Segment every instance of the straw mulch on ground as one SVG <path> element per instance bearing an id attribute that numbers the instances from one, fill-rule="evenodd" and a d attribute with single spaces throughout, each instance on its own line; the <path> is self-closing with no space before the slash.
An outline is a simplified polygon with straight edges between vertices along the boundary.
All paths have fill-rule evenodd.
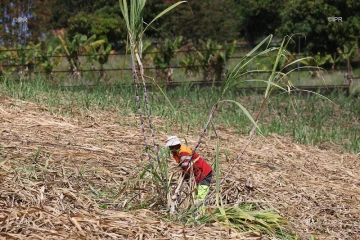
<path id="1" fill-rule="evenodd" d="M 148 210 L 126 211 L 135 204 L 140 205 L 142 200 L 149 199 L 155 194 L 154 189 L 126 180 L 135 179 L 148 162 L 140 127 L 136 126 L 138 117 L 120 117 L 120 124 L 115 111 L 77 112 L 75 118 L 49 114 L 49 109 L 27 102 L 1 97 L 0 102 L 0 205 L 0 239 L 246 239 L 261 239 L 256 236 L 251 236 L 228 229 L 218 225 L 202 225 L 192 228 L 163 220 L 159 212 Z M 250 145 L 242 159 L 222 187 L 224 201 L 230 205 L 248 203 L 275 210 L 291 222 L 294 231 L 303 239 L 308 239 L 312 235 L 322 239 L 357 239 L 360 234 L 360 155 L 341 152 L 337 146 L 328 144 L 318 148 L 291 143 L 291 139 L 274 135 L 265 139 L 258 135 Z M 246 136 L 240 136 L 220 127 L 216 130 L 221 139 L 221 168 L 225 172 L 246 142 Z M 215 135 L 211 133 L 205 137 L 198 152 L 207 160 L 212 162 L 215 155 Z M 190 146 L 194 146 L 199 132 L 179 133 L 175 124 L 173 132 L 169 134 L 187 138 Z M 162 145 L 168 135 L 158 130 L 157 135 Z M 154 126 L 160 126 L 165 120 L 154 118 Z"/>

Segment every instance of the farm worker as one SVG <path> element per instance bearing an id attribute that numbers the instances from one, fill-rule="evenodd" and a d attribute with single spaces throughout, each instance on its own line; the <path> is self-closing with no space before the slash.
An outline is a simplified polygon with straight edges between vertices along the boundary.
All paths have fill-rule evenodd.
<path id="1" fill-rule="evenodd" d="M 202 158 L 195 151 L 194 155 L 192 149 L 182 144 L 177 136 L 172 136 L 167 139 L 166 146 L 169 147 L 171 153 L 176 162 L 179 164 L 184 172 L 185 178 L 189 178 L 191 171 L 194 173 L 195 180 L 197 187 L 197 204 L 200 205 L 204 200 L 209 191 L 210 184 L 212 179 L 212 167 Z M 205 212 L 205 205 L 200 208 L 201 213 L 204 214 Z"/>

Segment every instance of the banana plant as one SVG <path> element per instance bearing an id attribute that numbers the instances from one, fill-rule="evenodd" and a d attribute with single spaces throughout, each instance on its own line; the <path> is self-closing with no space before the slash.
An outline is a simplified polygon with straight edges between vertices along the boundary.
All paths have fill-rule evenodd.
<path id="1" fill-rule="evenodd" d="M 324 66 L 325 65 L 330 63 L 330 65 L 331 63 L 333 67 L 335 62 L 332 56 L 330 55 L 332 54 L 327 54 L 323 56 L 322 57 L 320 53 L 318 53 L 318 54 L 314 56 L 314 62 L 313 62 L 307 65 L 316 65 L 320 67 Z"/>
<path id="2" fill-rule="evenodd" d="M 60 40 L 63 51 L 64 52 L 72 70 L 74 72 L 79 71 L 77 70 L 82 69 L 82 65 L 79 58 L 80 55 L 87 54 L 91 53 L 92 50 L 98 48 L 105 43 L 105 40 L 96 40 L 96 35 L 92 35 L 89 39 L 86 35 L 78 34 L 71 39 L 70 40 L 68 36 L 63 38 L 62 36 L 58 35 L 59 40 Z"/>
<path id="3" fill-rule="evenodd" d="M 153 60 L 156 70 L 157 79 L 166 80 L 168 84 L 169 83 L 173 80 L 173 73 L 171 67 L 171 60 L 175 57 L 177 53 L 180 48 L 180 44 L 182 40 L 183 36 L 179 36 L 173 41 L 169 40 L 171 39 L 166 38 L 164 42 L 158 44 L 155 49 L 156 53 L 153 59 Z"/>
<path id="4" fill-rule="evenodd" d="M 61 45 L 55 46 L 55 47 L 47 45 L 45 41 L 41 41 L 40 43 L 34 46 L 35 51 L 36 51 L 35 55 L 37 60 L 36 62 L 39 67 L 40 67 L 40 71 L 45 73 L 48 77 L 53 78 L 53 71 L 56 67 L 60 65 L 62 60 L 62 57 L 57 56 L 61 51 Z"/>
<path id="5" fill-rule="evenodd" d="M 303 61 L 301 61 L 301 64 L 307 66 L 318 66 L 309 70 L 309 76 L 313 78 L 313 77 L 317 77 L 318 78 L 323 79 L 323 75 L 324 71 L 323 69 L 320 69 L 326 65 L 331 64 L 333 71 L 335 68 L 335 62 L 331 54 L 322 55 L 319 53 L 317 53 L 317 54 Z"/>
<path id="6" fill-rule="evenodd" d="M 338 63 L 345 62 L 346 64 L 346 71 L 344 75 L 344 83 L 347 84 L 351 84 L 351 83 L 353 76 L 353 72 L 351 64 L 351 61 L 354 57 L 356 53 L 357 47 L 357 45 L 355 44 L 350 48 L 348 48 L 345 44 L 341 50 L 339 46 L 337 49 L 337 53 L 338 51 L 339 57 L 334 61 Z"/>
<path id="7" fill-rule="evenodd" d="M 100 65 L 100 79 L 103 80 L 105 80 L 106 75 L 105 77 L 106 72 L 104 70 L 104 63 L 105 65 L 108 61 L 110 55 L 113 51 L 112 50 L 112 45 L 110 44 L 104 44 L 106 45 L 101 45 L 97 53 L 96 58 L 98 62 Z"/>
<path id="8" fill-rule="evenodd" d="M 33 71 L 34 61 L 34 53 L 32 49 L 32 44 L 27 45 L 25 48 L 21 45 L 19 44 L 15 44 L 14 48 L 10 48 L 6 56 L 14 66 L 6 71 L 9 74 L 15 71 L 17 71 L 20 78 L 20 80 L 25 79 L 29 79 L 32 71 Z M 20 67 L 15 67 L 18 66 Z"/>
<path id="9" fill-rule="evenodd" d="M 199 66 L 198 59 L 192 54 L 186 54 L 184 59 L 181 60 L 180 65 L 181 66 L 185 69 L 185 74 L 188 78 L 196 76 L 199 72 L 199 69 L 200 71 L 198 64 Z"/>
<path id="10" fill-rule="evenodd" d="M 312 56 L 314 57 L 308 59 L 301 62 L 304 65 L 314 65 L 320 67 L 322 67 L 327 64 L 332 64 L 330 65 L 334 66 L 335 62 L 331 54 L 322 55 L 319 53 L 315 54 L 317 55 Z"/>
<path id="11" fill-rule="evenodd" d="M 183 57 L 180 62 L 180 66 L 182 66 L 185 70 L 185 76 L 189 78 L 195 76 L 199 73 L 200 70 L 199 65 L 199 61 L 196 55 L 196 49 L 191 41 L 189 43 L 183 46 L 179 49 L 179 52 L 181 52 L 183 56 Z"/>
<path id="12" fill-rule="evenodd" d="M 212 81 L 210 80 L 220 81 L 223 79 L 225 68 L 225 61 L 233 54 L 236 44 L 235 40 L 226 47 L 225 47 L 210 39 L 206 41 L 200 40 L 200 48 L 204 51 L 198 51 L 198 58 L 203 70 L 203 80 L 206 81 Z"/>
<path id="13" fill-rule="evenodd" d="M 337 49 L 337 54 L 338 52 L 339 56 L 335 61 L 336 63 L 345 62 L 347 66 L 348 71 L 352 70 L 351 63 L 351 59 L 353 59 L 356 53 L 357 47 L 357 45 L 355 44 L 350 48 L 349 48 L 345 45 L 344 45 L 342 50 L 339 46 Z"/>

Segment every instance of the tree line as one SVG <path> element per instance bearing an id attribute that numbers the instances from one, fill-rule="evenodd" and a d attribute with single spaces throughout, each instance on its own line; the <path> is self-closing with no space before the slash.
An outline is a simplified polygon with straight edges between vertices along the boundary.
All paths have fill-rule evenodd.
<path id="1" fill-rule="evenodd" d="M 160 19 L 147 31 L 147 37 L 156 41 L 167 39 L 175 40 L 180 35 L 184 43 L 192 42 L 196 45 L 208 39 L 224 44 L 231 42 L 235 39 L 247 41 L 252 48 L 258 40 L 270 34 L 274 34 L 277 38 L 281 39 L 285 36 L 300 33 L 294 40 L 294 52 L 300 36 L 301 51 L 313 54 L 322 54 L 336 52 L 338 47 L 346 45 L 350 48 L 354 45 L 358 46 L 360 33 L 360 1 L 348 0 L 339 1 L 335 0 L 291 0 L 287 1 L 275 0 L 201 0 L 188 0 L 188 4 L 182 4 L 171 13 Z M 96 35 L 97 40 L 104 40 L 116 50 L 125 49 L 127 34 L 125 24 L 121 15 L 118 0 L 2 0 L 0 4 L 0 45 L 6 46 L 31 42 L 36 45 L 44 39 L 51 43 L 60 40 L 52 33 L 64 28 L 70 40 L 79 34 L 90 36 Z M 170 0 L 148 0 L 143 13 L 143 20 L 146 25 L 153 17 L 174 2 Z M 342 21 L 329 21 L 329 17 L 341 17 Z M 21 22 L 13 22 L 18 17 L 28 20 Z"/>

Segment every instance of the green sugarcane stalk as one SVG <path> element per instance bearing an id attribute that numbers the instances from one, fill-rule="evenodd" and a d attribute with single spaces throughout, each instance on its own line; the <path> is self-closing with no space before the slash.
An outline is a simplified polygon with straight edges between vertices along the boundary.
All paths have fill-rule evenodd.
<path id="1" fill-rule="evenodd" d="M 142 51 L 141 40 L 145 31 L 152 23 L 165 14 L 177 6 L 187 1 L 180 1 L 165 9 L 159 14 L 143 29 L 143 20 L 142 16 L 143 12 L 146 2 L 146 0 L 133 0 L 129 1 L 125 0 L 119 0 L 119 4 L 121 12 L 124 18 L 128 32 L 128 35 L 131 47 L 131 53 L 132 69 L 133 79 L 136 91 L 136 101 L 138 108 L 139 116 L 141 124 L 143 136 L 150 164 L 152 168 L 152 172 L 153 176 L 158 175 L 155 169 L 149 147 L 147 142 L 145 129 L 144 122 L 142 114 L 138 88 L 138 73 L 136 70 L 136 62 L 135 57 L 137 58 L 140 68 L 140 74 L 143 84 L 143 88 L 146 108 L 149 120 L 149 124 L 159 167 L 161 168 L 161 165 L 158 148 L 156 144 L 154 132 L 150 114 L 150 110 L 148 100 L 142 65 L 140 58 Z M 166 193 L 166 185 L 163 171 L 160 171 L 161 176 L 164 187 Z"/>
<path id="2" fill-rule="evenodd" d="M 144 94 L 145 104 L 147 112 L 149 124 L 150 132 L 151 130 L 151 135 L 155 151 L 156 155 L 156 158 L 159 166 L 160 168 L 161 163 L 159 155 L 159 151 L 158 146 L 157 146 L 154 132 L 152 122 L 150 111 L 149 103 L 148 101 L 146 85 L 143 73 L 143 66 L 140 58 L 139 53 L 136 53 L 136 57 L 139 65 L 140 70 L 140 74 L 142 81 Z M 164 172 L 160 171 L 161 176 L 164 187 L 166 187 L 164 174 L 162 173 Z"/>
<path id="3" fill-rule="evenodd" d="M 138 82 L 138 77 L 135 65 L 135 48 L 134 44 L 131 43 L 131 52 L 132 70 L 133 80 L 135 87 L 136 98 L 136 102 L 138 107 L 139 118 L 141 123 L 142 132 L 144 140 L 146 151 L 147 149 L 148 159 L 149 157 L 149 162 L 153 170 L 154 170 L 154 167 L 147 140 L 143 117 L 142 114 L 141 105 L 139 95 L 138 85 L 137 80 Z M 130 40 L 131 42 L 131 38 L 130 36 Z"/>

